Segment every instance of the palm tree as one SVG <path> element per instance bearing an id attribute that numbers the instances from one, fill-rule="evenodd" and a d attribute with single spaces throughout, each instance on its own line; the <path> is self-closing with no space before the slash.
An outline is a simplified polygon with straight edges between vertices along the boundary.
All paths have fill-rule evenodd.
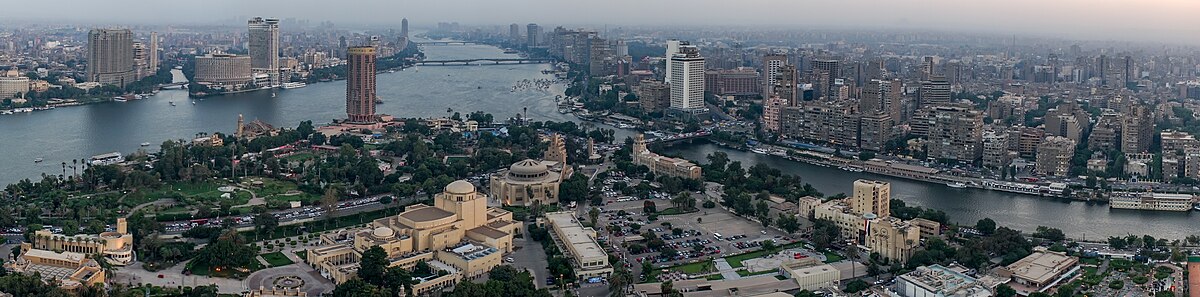
<path id="1" fill-rule="evenodd" d="M 60 164 L 62 164 L 62 176 L 66 177 L 65 176 L 66 162 L 64 161 Z"/>

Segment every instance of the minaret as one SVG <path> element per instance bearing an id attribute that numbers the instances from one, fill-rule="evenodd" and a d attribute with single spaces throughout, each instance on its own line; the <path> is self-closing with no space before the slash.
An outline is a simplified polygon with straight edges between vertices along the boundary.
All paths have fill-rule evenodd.
<path id="1" fill-rule="evenodd" d="M 587 152 L 588 151 L 589 160 L 594 160 L 599 159 L 602 157 L 596 152 L 595 148 L 594 139 L 590 138 L 588 140 Z"/>
<path id="2" fill-rule="evenodd" d="M 567 163 L 566 149 L 564 140 L 562 134 L 554 134 L 550 136 L 550 142 L 544 154 L 543 159 L 547 161 L 554 161 L 565 167 Z"/>
<path id="3" fill-rule="evenodd" d="M 244 131 L 244 118 L 242 114 L 239 114 L 238 117 L 235 135 L 236 138 L 241 138 L 245 135 L 243 135 Z"/>

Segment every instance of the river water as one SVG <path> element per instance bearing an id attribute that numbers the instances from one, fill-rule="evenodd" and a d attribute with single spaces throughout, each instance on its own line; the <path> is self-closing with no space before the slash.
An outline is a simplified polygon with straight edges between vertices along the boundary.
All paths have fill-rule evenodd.
<path id="1" fill-rule="evenodd" d="M 842 193 L 851 194 L 853 180 L 860 178 L 882 180 L 892 183 L 892 198 L 902 200 L 911 205 L 937 209 L 946 212 L 951 221 L 972 225 L 978 220 L 987 217 L 996 221 L 998 225 L 1025 231 L 1034 231 L 1038 225 L 1062 229 L 1068 237 L 1093 241 L 1102 240 L 1110 236 L 1139 235 L 1148 234 L 1157 238 L 1182 239 L 1187 235 L 1200 234 L 1200 212 L 1157 212 L 1115 209 L 1111 210 L 1106 204 L 1093 204 L 977 189 L 955 189 L 939 184 L 920 182 L 867 173 L 856 173 L 787 160 L 783 158 L 730 149 L 706 143 L 671 147 L 665 152 L 706 164 L 708 154 L 718 151 L 727 153 L 731 161 L 741 161 L 744 169 L 756 164 L 763 164 L 779 169 L 784 173 L 800 176 L 804 182 L 809 183 L 827 195 Z"/>
<path id="2" fill-rule="evenodd" d="M 150 142 L 149 150 L 155 150 L 166 139 L 190 139 L 200 132 L 234 132 L 238 114 L 243 114 L 247 122 L 258 119 L 279 127 L 294 127 L 302 120 L 312 120 L 318 124 L 345 117 L 345 81 L 315 83 L 299 89 L 278 90 L 273 98 L 270 90 L 206 98 L 192 103 L 184 90 L 167 90 L 147 99 L 61 108 L 30 113 L 0 116 L 0 183 L 7 184 L 23 178 L 39 179 L 40 174 L 62 174 L 62 160 L 71 166 L 71 160 L 114 151 L 130 153 L 140 149 L 139 143 Z M 518 65 L 455 66 L 426 66 L 377 75 L 377 94 L 385 102 L 377 107 L 378 113 L 406 117 L 449 116 L 448 108 L 466 114 L 475 110 L 491 113 L 499 121 L 515 116 L 528 106 L 528 117 L 540 121 L 559 121 L 578 120 L 572 115 L 558 113 L 554 95 L 562 94 L 564 86 L 556 85 L 548 89 L 525 89 L 513 91 L 512 86 L 522 80 L 553 79 L 552 75 L 541 73 L 552 66 L 545 64 L 522 64 Z M 425 49 L 428 60 L 444 59 L 514 57 L 495 47 L 480 45 L 430 46 Z M 618 130 L 617 139 L 623 139 L 630 133 Z M 45 158 L 43 163 L 34 163 L 35 158 Z"/>
<path id="3" fill-rule="evenodd" d="M 265 91 L 207 98 L 193 103 L 184 90 L 167 90 L 145 100 L 106 103 L 0 116 L 0 183 L 7 184 L 23 178 L 36 178 L 42 174 L 61 174 L 62 162 L 114 151 L 129 153 L 139 149 L 139 143 L 149 142 L 151 151 L 166 139 L 190 139 L 200 132 L 233 132 L 238 114 L 243 114 L 247 121 L 258 119 L 276 126 L 295 127 L 301 120 L 312 120 L 319 125 L 344 116 L 344 82 L 336 81 L 310 85 L 304 88 L 276 91 L 276 97 Z M 801 177 L 825 193 L 849 192 L 855 178 L 873 178 L 892 182 L 893 197 L 916 205 L 944 210 L 953 221 L 971 223 L 983 217 L 993 218 L 1002 225 L 1029 231 L 1043 225 L 1060 228 L 1072 238 L 1097 239 L 1111 235 L 1148 234 L 1158 237 L 1182 238 L 1200 228 L 1199 214 L 1108 210 L 1108 206 L 1051 200 L 1021 195 L 970 189 L 952 189 L 939 185 L 843 171 L 788 161 L 780 158 L 724 149 L 712 144 L 671 148 L 674 152 L 699 162 L 712 151 L 722 150 L 747 165 L 763 163 Z M 378 107 L 378 112 L 403 117 L 447 116 L 448 108 L 465 114 L 475 110 L 492 113 L 497 120 L 513 117 L 527 106 L 529 115 L 533 120 L 576 121 L 576 117 L 558 113 L 553 98 L 564 90 L 560 84 L 549 89 L 510 90 L 518 81 L 553 77 L 540 71 L 551 68 L 545 64 L 458 66 L 427 66 L 378 75 L 377 94 L 386 102 Z M 428 59 L 516 57 L 494 47 L 479 45 L 429 46 L 424 49 Z M 632 135 L 631 131 L 617 130 L 616 140 Z M 33 163 L 34 158 L 44 158 L 45 162 Z"/>

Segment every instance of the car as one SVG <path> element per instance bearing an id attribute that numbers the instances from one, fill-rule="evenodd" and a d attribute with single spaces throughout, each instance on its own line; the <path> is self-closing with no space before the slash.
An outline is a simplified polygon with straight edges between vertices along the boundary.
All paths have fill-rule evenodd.
<path id="1" fill-rule="evenodd" d="M 515 262 L 515 259 L 511 257 L 509 257 L 505 259 L 505 261 L 511 263 Z"/>

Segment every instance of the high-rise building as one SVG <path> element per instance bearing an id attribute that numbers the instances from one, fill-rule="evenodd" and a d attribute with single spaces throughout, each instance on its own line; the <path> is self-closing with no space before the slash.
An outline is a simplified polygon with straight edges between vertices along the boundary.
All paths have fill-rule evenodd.
<path id="1" fill-rule="evenodd" d="M 401 25 L 401 33 L 400 33 L 402 37 L 409 37 L 409 26 L 407 18 L 402 18 Z"/>
<path id="2" fill-rule="evenodd" d="M 767 98 L 771 96 L 775 85 L 777 84 L 777 78 L 780 74 L 779 69 L 785 65 L 787 65 L 788 58 L 786 55 L 774 54 L 763 56 L 762 67 L 762 81 L 764 84 L 762 91 L 762 97 Z"/>
<path id="3" fill-rule="evenodd" d="M 194 79 L 197 83 L 213 85 L 222 85 L 229 86 L 249 84 L 253 82 L 253 74 L 251 64 L 250 57 L 227 54 L 210 54 L 208 55 L 195 57 L 195 72 Z"/>
<path id="4" fill-rule="evenodd" d="M 943 105 L 951 103 L 951 90 L 949 82 L 943 76 L 935 75 L 928 80 L 922 81 L 918 95 L 918 106 L 922 107 Z"/>
<path id="5" fill-rule="evenodd" d="M 704 93 L 704 70 L 705 59 L 701 56 L 697 47 L 690 45 L 681 45 L 678 53 L 670 58 L 671 69 L 671 109 L 678 111 L 694 114 L 705 110 Z"/>
<path id="6" fill-rule="evenodd" d="M 129 29 L 94 29 L 89 32 L 87 80 L 104 84 L 110 84 L 123 87 L 135 80 L 133 34 Z"/>
<path id="7" fill-rule="evenodd" d="M 151 32 L 148 51 L 149 61 L 148 66 L 150 69 L 152 74 L 157 72 L 159 68 L 159 40 L 157 32 Z"/>
<path id="8" fill-rule="evenodd" d="M 254 71 L 258 73 L 266 73 L 269 77 L 269 82 L 272 87 L 280 84 L 279 62 L 280 46 L 280 42 L 279 19 L 265 19 L 261 17 L 256 17 L 248 21 L 248 50 Z"/>
<path id="9" fill-rule="evenodd" d="M 670 61 L 674 56 L 674 55 L 679 53 L 681 45 L 685 44 L 685 43 L 675 39 L 671 39 L 667 41 L 665 57 L 668 61 L 665 66 L 664 82 L 669 84 L 672 82 L 673 74 L 672 70 L 674 66 Z"/>
<path id="10" fill-rule="evenodd" d="M 835 80 L 841 77 L 841 64 L 839 60 L 831 59 L 816 59 L 812 61 L 812 67 L 811 72 L 813 76 L 811 80 L 814 84 L 814 88 L 816 97 L 820 98 L 824 97 L 832 99 L 830 97 Z"/>
<path id="11" fill-rule="evenodd" d="M 731 95 L 751 95 L 758 94 L 763 85 L 759 83 L 759 74 L 755 69 L 747 67 L 739 67 L 734 69 L 710 69 L 705 72 L 705 90 L 718 96 Z"/>
<path id="12" fill-rule="evenodd" d="M 366 46 L 356 46 L 347 49 L 346 79 L 346 107 L 349 123 L 375 123 L 376 76 L 376 52 L 374 47 Z"/>
<path id="13" fill-rule="evenodd" d="M 861 118 L 861 122 L 858 147 L 865 150 L 878 151 L 882 151 L 886 142 L 892 138 L 892 119 L 885 113 L 879 112 L 877 113 L 864 113 Z"/>
<path id="14" fill-rule="evenodd" d="M 635 89 L 641 108 L 646 112 L 657 112 L 662 111 L 670 107 L 670 86 L 665 83 L 653 80 L 646 79 L 641 81 Z"/>
<path id="15" fill-rule="evenodd" d="M 1011 160 L 1009 152 L 1008 137 L 1007 131 L 1002 130 L 998 131 L 994 130 L 988 130 L 983 133 L 982 138 L 983 151 L 982 160 L 983 166 L 994 168 L 1006 168 Z"/>
<path id="16" fill-rule="evenodd" d="M 763 112 L 761 119 L 764 130 L 772 132 L 781 132 L 781 121 L 782 109 L 787 106 L 788 102 L 786 99 L 772 96 L 763 100 Z"/>
<path id="17" fill-rule="evenodd" d="M 863 113 L 882 112 L 888 115 L 894 123 L 899 123 L 901 119 L 903 94 L 902 81 L 898 80 L 893 80 L 871 79 L 863 87 L 860 98 L 860 109 Z"/>
<path id="18" fill-rule="evenodd" d="M 1121 151 L 1125 154 L 1139 153 L 1148 151 L 1153 137 L 1153 125 L 1152 117 L 1149 110 L 1141 106 L 1131 106 L 1124 114 L 1122 119 L 1121 136 Z"/>
<path id="19" fill-rule="evenodd" d="M 890 216 L 890 183 L 882 181 L 860 179 L 853 182 L 853 195 L 850 200 L 850 206 L 853 212 L 861 214 L 872 213 L 879 217 L 886 217 Z"/>
<path id="20" fill-rule="evenodd" d="M 526 25 L 526 45 L 531 47 L 542 46 L 542 30 L 540 26 L 533 23 L 531 23 Z"/>
<path id="21" fill-rule="evenodd" d="M 517 23 L 513 23 L 509 25 L 509 37 L 512 42 L 521 42 L 522 40 L 520 32 L 520 27 Z"/>
<path id="22" fill-rule="evenodd" d="M 145 43 L 138 41 L 134 41 L 132 44 L 134 67 L 134 79 L 139 80 L 149 75 L 148 70 L 148 56 Z"/>
<path id="23" fill-rule="evenodd" d="M 966 107 L 954 106 L 938 106 L 930 108 L 932 121 L 928 134 L 928 154 L 929 158 L 953 160 L 964 162 L 973 162 L 982 155 L 983 114 L 979 111 Z"/>
<path id="24" fill-rule="evenodd" d="M 1073 155 L 1076 144 L 1076 141 L 1062 136 L 1049 136 L 1039 145 L 1036 160 L 1035 170 L 1040 174 L 1048 176 L 1056 176 L 1060 177 L 1065 176 L 1069 173 L 1070 167 L 1070 161 Z"/>

